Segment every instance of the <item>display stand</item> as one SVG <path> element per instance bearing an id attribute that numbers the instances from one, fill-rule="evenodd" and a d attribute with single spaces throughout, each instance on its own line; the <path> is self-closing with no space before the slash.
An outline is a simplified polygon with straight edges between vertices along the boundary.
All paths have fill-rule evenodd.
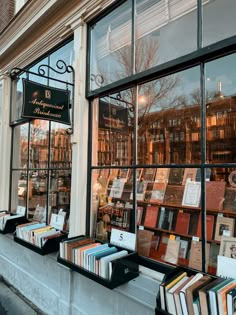
<path id="1" fill-rule="evenodd" d="M 207 274 L 198 270 L 193 269 L 180 266 L 177 267 L 172 269 L 173 270 L 166 274 L 165 275 L 162 281 L 162 283 L 163 283 L 167 281 L 176 275 L 181 271 L 185 271 L 189 277 L 190 276 L 194 275 L 199 272 L 200 272 L 203 274 L 207 275 Z M 161 309 L 160 295 L 160 291 L 159 290 L 156 301 L 155 315 L 161 315 L 159 314 L 167 315 L 171 315 L 168 311 Z M 218 277 L 211 275 L 212 278 L 215 279 Z"/>
<path id="2" fill-rule="evenodd" d="M 21 216 L 23 217 L 17 217 L 13 219 L 9 220 L 7 220 L 5 226 L 3 230 L 0 230 L 0 233 L 3 234 L 14 233 L 16 229 L 16 226 L 20 224 L 22 224 L 28 222 L 28 221 L 25 216 Z M 10 215 L 12 216 L 15 215 L 11 213 Z"/>
<path id="3" fill-rule="evenodd" d="M 138 257 L 136 252 L 128 251 L 128 255 L 122 258 L 120 258 L 112 262 L 112 273 L 111 278 L 112 279 L 108 280 L 92 272 L 88 271 L 88 270 L 60 257 L 60 254 L 56 260 L 61 264 L 73 270 L 102 285 L 110 289 L 113 289 L 135 278 L 139 275 L 139 266 L 137 261 Z M 116 246 L 119 250 L 124 249 Z M 113 246 L 110 243 L 109 246 Z"/>
<path id="4" fill-rule="evenodd" d="M 68 237 L 68 235 L 67 233 L 63 233 L 63 234 L 54 238 L 48 239 L 42 248 L 37 246 L 18 237 L 14 235 L 14 241 L 19 244 L 41 255 L 46 255 L 51 253 L 56 252 L 59 250 L 59 245 L 62 240 Z"/>

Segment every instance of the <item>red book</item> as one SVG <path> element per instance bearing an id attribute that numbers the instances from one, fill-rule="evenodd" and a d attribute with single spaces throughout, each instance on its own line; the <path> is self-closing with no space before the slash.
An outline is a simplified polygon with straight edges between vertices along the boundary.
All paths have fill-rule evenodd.
<path id="1" fill-rule="evenodd" d="M 145 219 L 144 224 L 144 226 L 151 227 L 156 227 L 157 220 L 158 214 L 158 210 L 159 210 L 157 206 L 154 206 L 148 205 L 146 211 Z"/>
<path id="2" fill-rule="evenodd" d="M 184 234 L 188 234 L 190 218 L 190 213 L 185 212 L 181 212 L 179 211 L 177 216 L 175 232 L 177 233 Z"/>
<path id="3" fill-rule="evenodd" d="M 213 233 L 214 221 L 214 216 L 212 215 L 206 215 L 206 227 L 207 239 L 208 241 L 212 240 Z M 199 215 L 197 231 L 197 235 L 195 236 L 199 236 L 197 237 L 202 238 L 201 233 L 201 227 L 202 229 L 201 220 L 201 215 Z"/>

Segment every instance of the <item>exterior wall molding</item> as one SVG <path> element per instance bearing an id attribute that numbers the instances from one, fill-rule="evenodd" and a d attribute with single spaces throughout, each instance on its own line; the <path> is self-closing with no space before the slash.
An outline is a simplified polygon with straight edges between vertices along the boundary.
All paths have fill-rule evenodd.
<path id="1" fill-rule="evenodd" d="M 85 0 L 80 2 L 72 0 L 66 3 L 62 0 L 36 0 L 30 2 L 13 20 L 1 35 L 0 40 L 0 68 L 3 72 L 8 71 L 15 66 L 24 67 L 31 63 L 35 60 L 73 34 L 74 30 L 83 23 L 86 22 L 106 8 L 111 3 L 115 0 L 102 0 L 98 1 L 94 0 Z"/>

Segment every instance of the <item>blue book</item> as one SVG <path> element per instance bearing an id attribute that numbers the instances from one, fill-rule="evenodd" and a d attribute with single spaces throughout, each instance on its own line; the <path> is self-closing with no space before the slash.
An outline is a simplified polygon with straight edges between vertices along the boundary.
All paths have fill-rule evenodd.
<path id="1" fill-rule="evenodd" d="M 84 268 L 90 270 L 90 256 L 94 253 L 96 253 L 105 249 L 106 248 L 108 248 L 108 244 L 107 243 L 102 245 L 101 245 L 97 247 L 89 249 L 84 251 L 83 254 Z"/>
<path id="2" fill-rule="evenodd" d="M 99 252 L 95 253 L 92 254 L 91 257 L 90 261 L 91 271 L 97 274 L 98 274 L 99 270 L 99 261 L 101 258 L 114 253 L 118 251 L 119 250 L 115 247 L 114 246 L 106 248 L 105 249 Z"/>

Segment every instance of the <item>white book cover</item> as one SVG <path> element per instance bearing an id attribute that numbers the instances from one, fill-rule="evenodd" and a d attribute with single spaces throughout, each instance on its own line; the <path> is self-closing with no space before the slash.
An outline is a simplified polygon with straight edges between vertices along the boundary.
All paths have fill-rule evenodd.
<path id="1" fill-rule="evenodd" d="M 118 252 L 107 256 L 100 259 L 100 266 L 99 275 L 104 278 L 107 279 L 109 279 L 109 263 L 117 259 L 128 255 L 128 251 L 124 250 Z"/>
<path id="2" fill-rule="evenodd" d="M 179 315 L 177 312 L 174 299 L 174 295 L 173 294 L 175 290 L 179 287 L 189 278 L 188 276 L 184 276 L 178 283 L 168 290 L 166 292 L 166 299 L 167 309 L 169 313 L 175 315 Z"/>
<path id="3" fill-rule="evenodd" d="M 202 275 L 204 274 L 198 273 L 181 289 L 180 294 L 180 298 L 183 314 L 184 315 L 188 315 L 187 302 L 186 304 L 185 293 L 186 289 L 197 281 L 204 276 Z"/>

